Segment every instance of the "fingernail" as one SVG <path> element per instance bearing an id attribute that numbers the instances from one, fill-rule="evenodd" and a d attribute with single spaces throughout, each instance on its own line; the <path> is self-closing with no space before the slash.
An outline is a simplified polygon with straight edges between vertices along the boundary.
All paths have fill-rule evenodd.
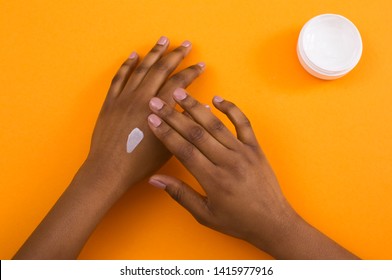
<path id="1" fill-rule="evenodd" d="M 184 89 L 180 88 L 177 88 L 173 93 L 173 95 L 175 99 L 180 101 L 185 99 L 187 96 L 187 95 Z"/>
<path id="2" fill-rule="evenodd" d="M 181 44 L 181 46 L 186 47 L 186 48 L 191 46 L 191 42 L 187 40 L 185 41 Z"/>
<path id="3" fill-rule="evenodd" d="M 149 123 L 155 127 L 157 127 L 162 123 L 161 119 L 157 116 L 153 114 L 151 114 L 148 118 Z"/>
<path id="4" fill-rule="evenodd" d="M 203 62 L 199 62 L 197 65 L 204 71 L 204 70 L 206 66 L 207 65 Z"/>
<path id="5" fill-rule="evenodd" d="M 152 179 L 152 177 L 149 181 L 150 184 L 160 189 L 165 189 L 166 187 L 166 185 L 162 182 L 155 179 Z"/>
<path id="6" fill-rule="evenodd" d="M 205 108 L 210 109 L 212 108 L 208 105 L 205 105 Z"/>
<path id="7" fill-rule="evenodd" d="M 157 41 L 157 45 L 159 45 L 163 46 L 168 42 L 168 38 L 164 36 L 161 36 L 159 40 Z"/>
<path id="8" fill-rule="evenodd" d="M 214 102 L 220 103 L 224 101 L 224 99 L 223 98 L 219 96 L 215 96 L 213 99 Z"/>
<path id="9" fill-rule="evenodd" d="M 137 53 L 134 51 L 129 55 L 129 59 L 133 59 L 137 57 Z"/>
<path id="10" fill-rule="evenodd" d="M 161 108 L 165 105 L 164 104 L 161 99 L 154 97 L 150 100 L 150 105 L 152 108 L 153 109 L 158 110 L 163 109 Z"/>

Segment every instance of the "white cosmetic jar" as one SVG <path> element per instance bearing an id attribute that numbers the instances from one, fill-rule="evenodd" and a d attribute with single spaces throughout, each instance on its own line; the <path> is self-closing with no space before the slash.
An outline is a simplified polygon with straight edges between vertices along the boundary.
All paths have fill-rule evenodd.
<path id="1" fill-rule="evenodd" d="M 362 40 L 359 32 L 355 25 L 349 20 L 341 15 L 333 14 L 322 14 L 311 19 L 304 25 L 300 33 L 297 46 L 297 53 L 301 64 L 310 74 L 321 79 L 330 80 L 336 79 L 345 75 L 355 67 L 361 58 L 362 52 Z"/>

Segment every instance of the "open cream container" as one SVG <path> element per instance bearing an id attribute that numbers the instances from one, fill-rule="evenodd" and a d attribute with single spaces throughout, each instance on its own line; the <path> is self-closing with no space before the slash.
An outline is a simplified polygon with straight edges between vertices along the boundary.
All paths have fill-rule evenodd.
<path id="1" fill-rule="evenodd" d="M 336 79 L 345 75 L 355 67 L 361 58 L 362 50 L 362 42 L 360 34 L 358 30 L 354 24 L 346 18 L 342 16 L 334 14 L 323 14 L 313 18 L 306 23 L 302 29 L 299 36 L 297 48 L 298 56 L 301 64 L 308 72 L 316 77 L 327 80 Z"/>

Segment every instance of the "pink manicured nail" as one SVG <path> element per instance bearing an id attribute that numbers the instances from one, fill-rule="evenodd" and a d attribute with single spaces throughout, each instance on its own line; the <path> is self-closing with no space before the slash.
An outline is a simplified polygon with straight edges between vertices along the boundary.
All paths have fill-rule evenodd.
<path id="1" fill-rule="evenodd" d="M 159 117 L 153 114 L 151 114 L 148 118 L 148 120 L 151 124 L 152 125 L 155 127 L 157 127 L 161 125 L 162 121 Z"/>
<path id="2" fill-rule="evenodd" d="M 168 42 L 168 38 L 164 36 L 161 36 L 159 40 L 157 41 L 157 45 L 159 45 L 163 46 Z"/>
<path id="3" fill-rule="evenodd" d="M 135 59 L 137 57 L 137 53 L 134 51 L 129 55 L 129 59 Z"/>
<path id="4" fill-rule="evenodd" d="M 187 95 L 184 89 L 180 88 L 177 88 L 173 93 L 173 95 L 175 99 L 180 101 L 185 99 L 187 96 Z"/>
<path id="5" fill-rule="evenodd" d="M 212 108 L 208 105 L 203 105 L 206 107 L 204 108 L 210 109 Z"/>
<path id="6" fill-rule="evenodd" d="M 181 46 L 186 47 L 186 48 L 191 46 L 191 42 L 187 40 L 185 41 L 181 44 Z"/>
<path id="7" fill-rule="evenodd" d="M 150 184 L 160 189 L 165 189 L 166 187 L 166 185 L 160 181 L 159 181 L 155 179 L 151 178 L 149 181 Z"/>
<path id="8" fill-rule="evenodd" d="M 207 65 L 203 62 L 199 62 L 197 65 L 204 71 L 204 70 L 206 66 Z"/>
<path id="9" fill-rule="evenodd" d="M 161 99 L 157 98 L 158 97 L 153 97 L 150 101 L 150 107 L 153 109 L 158 110 L 163 109 L 161 108 L 165 105 L 164 104 Z"/>
<path id="10" fill-rule="evenodd" d="M 219 96 L 215 96 L 213 99 L 214 102 L 220 103 L 224 101 L 224 99 L 223 98 Z"/>

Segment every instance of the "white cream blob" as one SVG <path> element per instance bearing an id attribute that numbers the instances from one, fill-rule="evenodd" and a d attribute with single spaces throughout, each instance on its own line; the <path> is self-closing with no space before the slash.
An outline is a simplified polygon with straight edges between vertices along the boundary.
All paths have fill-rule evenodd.
<path id="1" fill-rule="evenodd" d="M 128 136 L 126 147 L 127 153 L 131 153 L 140 143 L 144 137 L 144 133 L 138 128 L 134 128 Z"/>

